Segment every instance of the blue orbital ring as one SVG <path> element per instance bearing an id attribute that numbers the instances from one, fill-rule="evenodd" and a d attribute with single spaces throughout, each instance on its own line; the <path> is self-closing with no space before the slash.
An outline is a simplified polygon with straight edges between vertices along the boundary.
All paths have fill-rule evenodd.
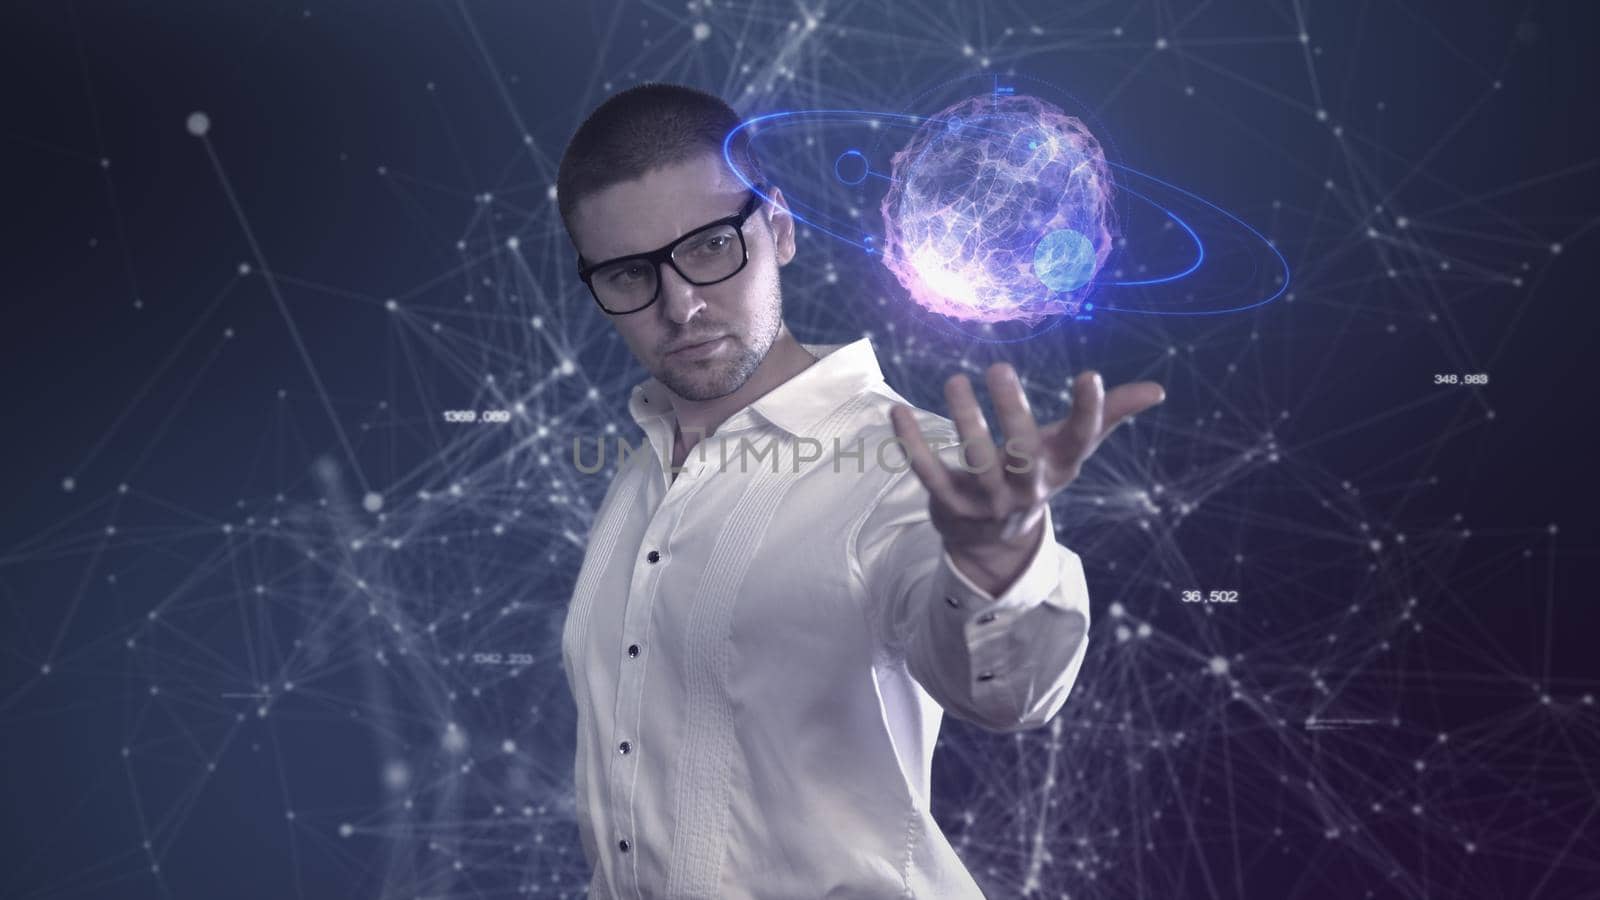
<path id="1" fill-rule="evenodd" d="M 1141 309 L 1095 301 L 1093 310 L 1143 315 L 1174 316 L 1222 315 L 1260 307 L 1275 300 L 1286 292 L 1291 280 L 1291 268 L 1280 250 L 1255 228 L 1224 208 L 1192 192 L 1131 166 L 1106 160 L 1109 167 L 1147 180 L 1202 204 L 1242 228 L 1268 249 L 1277 260 L 1282 273 L 1281 282 L 1275 291 L 1263 299 L 1239 306 L 1195 311 Z M 730 145 L 740 132 L 770 121 L 800 117 L 832 117 L 836 121 L 853 124 L 865 117 L 875 120 L 890 120 L 916 127 L 931 120 L 927 117 L 893 113 L 873 113 L 856 110 L 806 110 L 770 113 L 742 122 L 725 137 L 723 143 L 723 160 L 744 185 L 767 202 L 771 202 L 771 196 L 758 190 L 733 161 Z M 1151 286 L 1174 282 L 1189 276 L 1202 266 L 1206 255 L 1204 242 L 1194 228 L 1180 216 L 1151 197 L 1118 181 L 1117 188 L 1149 204 L 1183 230 L 1195 244 L 1194 260 L 1181 270 L 1146 279 L 1106 281 L 1097 279 L 1085 286 L 1110 288 Z M 815 218 L 804 203 L 789 198 L 788 207 L 791 215 L 798 221 L 835 239 L 859 248 L 869 255 L 878 254 L 873 235 L 864 231 L 857 237 L 842 233 L 820 223 L 820 210 Z M 848 182 L 839 173 L 837 160 L 834 174 L 844 184 L 859 185 L 870 175 L 886 176 L 871 172 L 870 165 L 860 179 Z M 964 122 L 961 127 L 984 131 L 991 131 Z"/>

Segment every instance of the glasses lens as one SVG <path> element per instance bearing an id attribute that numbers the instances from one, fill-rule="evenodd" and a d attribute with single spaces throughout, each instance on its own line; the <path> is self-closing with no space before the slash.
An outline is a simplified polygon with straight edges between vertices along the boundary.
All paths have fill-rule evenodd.
<path id="1" fill-rule="evenodd" d="M 740 234 L 733 225 L 723 225 L 696 234 L 678 245 L 673 251 L 673 260 L 681 272 L 692 281 L 702 283 L 718 281 L 732 276 L 743 264 L 743 247 Z"/>
<path id="2" fill-rule="evenodd" d="M 656 292 L 656 268 L 646 261 L 641 259 L 619 261 L 596 270 L 591 275 L 591 284 L 597 298 L 609 312 L 627 312 L 645 306 Z"/>

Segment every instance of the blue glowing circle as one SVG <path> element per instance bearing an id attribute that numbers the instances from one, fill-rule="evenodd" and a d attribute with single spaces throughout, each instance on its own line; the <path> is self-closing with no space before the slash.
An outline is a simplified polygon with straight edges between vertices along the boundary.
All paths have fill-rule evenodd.
<path id="1" fill-rule="evenodd" d="M 834 168 L 835 175 L 844 185 L 860 185 L 870 173 L 870 167 L 863 154 L 855 149 L 845 150 L 835 161 Z M 845 175 L 844 170 L 848 160 L 848 166 L 853 169 L 859 166 L 860 174 L 852 178 Z"/>
<path id="2" fill-rule="evenodd" d="M 1060 292 L 1072 292 L 1087 284 L 1095 273 L 1097 258 L 1095 247 L 1085 235 L 1073 229 L 1065 228 L 1052 231 L 1044 236 L 1034 248 L 1033 271 L 1039 280 L 1052 290 Z"/>

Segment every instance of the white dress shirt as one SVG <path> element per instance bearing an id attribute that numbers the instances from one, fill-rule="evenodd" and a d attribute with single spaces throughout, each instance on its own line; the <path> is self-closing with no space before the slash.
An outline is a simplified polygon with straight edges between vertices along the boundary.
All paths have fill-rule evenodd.
<path id="1" fill-rule="evenodd" d="M 632 442 L 596 514 L 562 636 L 563 664 L 577 707 L 576 808 L 594 898 L 979 898 L 983 895 L 930 814 L 930 762 L 944 711 L 994 731 L 1014 731 L 1043 725 L 1064 704 L 1084 657 L 1089 615 L 1083 570 L 1078 556 L 1057 542 L 1047 513 L 1043 540 L 1024 573 L 996 599 L 958 572 L 930 520 L 928 494 L 895 443 L 889 410 L 904 399 L 885 383 L 868 338 L 846 344 L 804 346 L 820 360 L 735 414 L 692 449 L 677 476 L 669 478 L 675 428 L 669 393 L 653 378 L 633 388 L 628 409 L 649 443 Z M 918 409 L 917 420 L 944 463 L 958 465 L 958 433 L 949 419 Z M 596 440 L 585 438 L 579 461 L 601 474 Z M 609 466 L 621 450 L 615 437 L 605 446 Z"/>

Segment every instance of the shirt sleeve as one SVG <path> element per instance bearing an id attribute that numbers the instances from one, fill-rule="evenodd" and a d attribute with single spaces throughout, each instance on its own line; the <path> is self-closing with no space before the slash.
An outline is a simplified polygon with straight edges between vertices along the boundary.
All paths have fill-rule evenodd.
<path id="1" fill-rule="evenodd" d="M 910 469 L 893 476 L 856 533 L 853 558 L 866 589 L 868 618 L 878 645 L 905 659 L 909 672 L 947 712 L 992 731 L 1015 732 L 1045 724 L 1063 706 L 1085 657 L 1089 619 L 1087 589 L 1079 556 L 1055 540 L 1052 513 L 1047 509 L 1041 542 L 1023 573 L 997 598 L 982 590 L 956 568 L 929 516 L 929 494 Z M 947 464 L 956 465 L 948 447 L 937 452 Z"/>

